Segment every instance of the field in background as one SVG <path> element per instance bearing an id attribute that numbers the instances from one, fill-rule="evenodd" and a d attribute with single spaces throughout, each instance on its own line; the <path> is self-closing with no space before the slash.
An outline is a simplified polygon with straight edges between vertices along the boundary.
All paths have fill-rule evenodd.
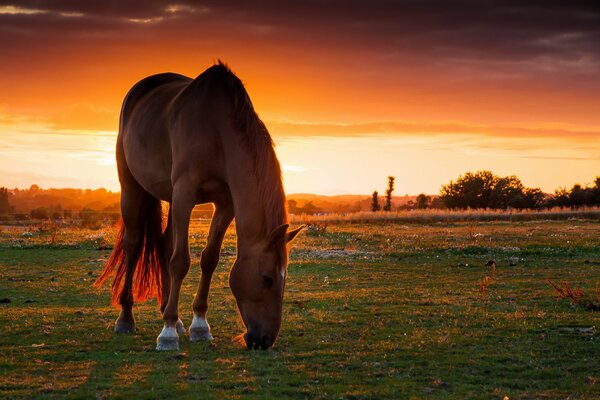
<path id="1" fill-rule="evenodd" d="M 281 335 L 274 349 L 265 352 L 243 350 L 231 339 L 243 330 L 227 282 L 228 270 L 235 257 L 235 237 L 233 228 L 228 233 L 211 292 L 209 318 L 216 340 L 192 345 L 182 336 L 180 353 L 157 353 L 153 348 L 162 323 L 155 301 L 134 306 L 139 330 L 136 335 L 116 336 L 111 332 L 117 311 L 110 306 L 109 289 L 98 291 L 91 287 L 109 253 L 115 233 L 114 227 L 92 230 L 59 227 L 27 230 L 4 227 L 0 232 L 0 297 L 11 301 L 0 305 L 0 398 L 349 398 L 511 398 L 600 398 L 600 331 L 598 312 L 588 311 L 565 300 L 557 300 L 547 280 L 580 286 L 587 295 L 593 295 L 600 278 L 599 221 L 583 214 L 565 221 L 444 221 L 424 223 L 417 219 L 392 223 L 384 220 L 368 224 L 350 219 L 317 224 L 299 237 L 292 248 Z M 193 264 L 182 291 L 180 314 L 186 326 L 191 321 L 191 303 L 199 277 L 198 257 L 206 238 L 207 221 L 193 223 L 191 237 Z M 496 261 L 496 273 L 486 262 Z"/>
<path id="2" fill-rule="evenodd" d="M 600 207 L 584 207 L 573 209 L 556 207 L 551 209 L 537 210 L 515 210 L 476 209 L 460 210 L 438 209 L 418 209 L 401 211 L 381 212 L 375 212 L 333 213 L 327 213 L 315 215 L 291 215 L 291 222 L 298 223 L 349 222 L 357 223 L 386 222 L 425 223 L 439 222 L 482 221 L 523 221 L 546 220 L 561 220 L 582 218 L 600 220 Z"/>

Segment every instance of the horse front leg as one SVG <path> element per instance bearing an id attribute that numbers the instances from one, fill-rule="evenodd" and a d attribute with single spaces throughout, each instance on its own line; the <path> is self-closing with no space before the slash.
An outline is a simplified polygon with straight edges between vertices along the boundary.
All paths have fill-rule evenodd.
<path id="1" fill-rule="evenodd" d="M 227 229 L 231 222 L 234 216 L 233 207 L 230 203 L 226 204 L 216 204 L 214 215 L 212 219 L 208 236 L 207 244 L 201 255 L 201 276 L 199 286 L 193 304 L 193 308 L 194 314 L 192 323 L 189 329 L 189 337 L 192 342 L 203 340 L 213 340 L 210 327 L 206 319 L 206 314 L 208 307 L 208 296 L 211 280 L 219 260 L 221 246 Z"/>
<path id="2" fill-rule="evenodd" d="M 175 187 L 173 193 L 173 198 L 171 206 L 173 233 L 173 250 L 169 265 L 169 276 L 170 280 L 168 300 L 163 313 L 164 327 L 157 339 L 157 350 L 179 350 L 177 327 L 179 295 L 182 283 L 190 267 L 190 257 L 188 236 L 190 217 L 194 204 L 193 198 L 186 192 Z"/>

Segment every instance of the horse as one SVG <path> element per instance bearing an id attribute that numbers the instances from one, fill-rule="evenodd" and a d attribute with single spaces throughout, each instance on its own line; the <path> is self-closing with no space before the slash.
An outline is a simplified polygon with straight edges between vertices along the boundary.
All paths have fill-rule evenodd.
<path id="1" fill-rule="evenodd" d="M 214 209 L 206 245 L 200 254 L 201 277 L 193 303 L 193 319 L 188 331 L 191 342 L 214 339 L 206 317 L 211 279 L 219 260 L 221 246 L 227 229 L 234 218 L 237 235 L 237 255 L 229 275 L 229 284 L 246 330 L 242 337 L 248 349 L 267 349 L 274 344 L 281 326 L 283 298 L 287 274 L 288 256 L 287 244 L 297 236 L 303 226 L 290 231 L 280 167 L 269 132 L 258 116 L 242 81 L 220 60 L 194 79 L 174 73 L 163 73 L 144 78 L 132 87 L 123 101 L 116 145 L 116 161 L 121 190 L 121 225 L 112 253 L 95 285 L 99 287 L 112 276 L 112 303 L 120 309 L 114 330 L 118 333 L 136 332 L 132 304 L 156 297 L 165 324 L 157 339 L 157 350 L 179 350 L 179 336 L 187 333 L 179 316 L 179 296 L 182 283 L 190 267 L 188 233 L 192 209 L 196 204 L 213 203 Z M 169 204 L 165 230 L 161 201 Z"/>

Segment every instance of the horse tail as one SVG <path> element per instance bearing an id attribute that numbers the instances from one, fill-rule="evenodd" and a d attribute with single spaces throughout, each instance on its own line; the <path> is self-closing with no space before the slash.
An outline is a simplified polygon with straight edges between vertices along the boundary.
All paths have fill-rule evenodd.
<path id="1" fill-rule="evenodd" d="M 133 275 L 132 290 L 134 302 L 144 302 L 150 297 L 156 298 L 159 305 L 161 301 L 162 285 L 161 275 L 162 268 L 167 268 L 166 252 L 162 224 L 163 218 L 161 201 L 145 191 L 143 198 L 139 216 L 140 226 L 140 231 L 143 236 L 135 249 L 126 249 L 124 236 L 125 232 L 125 227 L 121 219 L 119 223 L 119 230 L 111 256 L 106 263 L 103 271 L 93 285 L 99 287 L 112 276 L 114 276 L 112 284 L 112 304 L 118 307 L 120 297 L 124 289 L 124 281 L 127 265 L 127 257 L 132 257 L 131 261 L 134 265 L 135 270 Z"/>
<path id="2" fill-rule="evenodd" d="M 128 264 L 134 269 L 131 290 L 134 302 L 143 302 L 152 297 L 156 298 L 160 305 L 162 298 L 162 272 L 168 268 L 166 237 L 163 233 L 163 213 L 161 201 L 143 189 L 131 173 L 124 155 L 123 138 L 126 122 L 135 106 L 145 94 L 166 83 L 177 81 L 188 82 L 192 79 L 177 74 L 169 73 L 164 73 L 147 77 L 135 84 L 128 92 L 123 102 L 120 117 L 116 156 L 117 160 L 117 166 L 123 194 L 123 184 L 128 185 L 141 195 L 141 201 L 136 209 L 128 212 L 138 212 L 137 219 L 138 229 L 140 236 L 135 244 L 131 245 L 125 239 L 125 225 L 122 218 L 119 222 L 118 233 L 112 253 L 105 265 L 102 273 L 93 285 L 100 288 L 112 275 L 112 304 L 118 306 L 120 298 L 125 289 L 125 280 Z"/>
<path id="3" fill-rule="evenodd" d="M 145 193 L 144 199 L 142 205 L 142 215 L 140 220 L 143 225 L 143 249 L 137 263 L 136 272 L 132 288 L 135 302 L 144 302 L 150 297 L 156 298 L 159 305 L 161 304 L 162 282 L 162 270 L 168 268 L 166 257 L 166 248 L 163 233 L 163 213 L 161 201 L 148 193 Z M 113 302 L 114 300 L 114 286 L 113 288 Z"/>

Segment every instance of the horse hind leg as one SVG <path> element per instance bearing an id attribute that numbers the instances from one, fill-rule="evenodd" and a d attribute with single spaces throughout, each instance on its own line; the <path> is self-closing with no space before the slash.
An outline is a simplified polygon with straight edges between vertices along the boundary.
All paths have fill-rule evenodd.
<path id="1" fill-rule="evenodd" d="M 125 274 L 123 286 L 118 298 L 121 309 L 119 316 L 116 322 L 114 331 L 117 333 L 130 333 L 135 332 L 135 319 L 133 315 L 132 309 L 134 301 L 132 286 L 134 273 L 141 253 L 143 242 L 139 211 L 142 206 L 143 196 L 142 192 L 122 190 L 121 202 L 123 225 L 122 240 L 121 244 L 125 259 Z"/>
<path id="2" fill-rule="evenodd" d="M 186 189 L 190 186 L 181 181 L 177 186 L 174 187 L 171 208 L 173 224 L 173 252 L 170 260 L 169 267 L 170 288 L 167 302 L 163 312 L 164 327 L 157 338 L 157 350 L 179 350 L 179 338 L 176 327 L 179 320 L 178 310 L 179 296 L 183 280 L 189 270 L 190 264 L 190 260 L 188 234 L 191 212 L 194 206 L 193 194 Z"/>
<path id="3" fill-rule="evenodd" d="M 163 267 L 161 271 L 162 281 L 161 308 L 160 306 L 161 313 L 164 313 L 169 297 L 170 289 L 170 276 L 168 268 L 169 262 L 173 253 L 173 226 L 171 209 L 169 209 L 166 229 L 165 229 L 163 237 L 165 252 L 163 262 Z M 183 335 L 187 333 L 182 321 L 179 317 L 176 326 L 176 330 L 179 335 Z"/>

